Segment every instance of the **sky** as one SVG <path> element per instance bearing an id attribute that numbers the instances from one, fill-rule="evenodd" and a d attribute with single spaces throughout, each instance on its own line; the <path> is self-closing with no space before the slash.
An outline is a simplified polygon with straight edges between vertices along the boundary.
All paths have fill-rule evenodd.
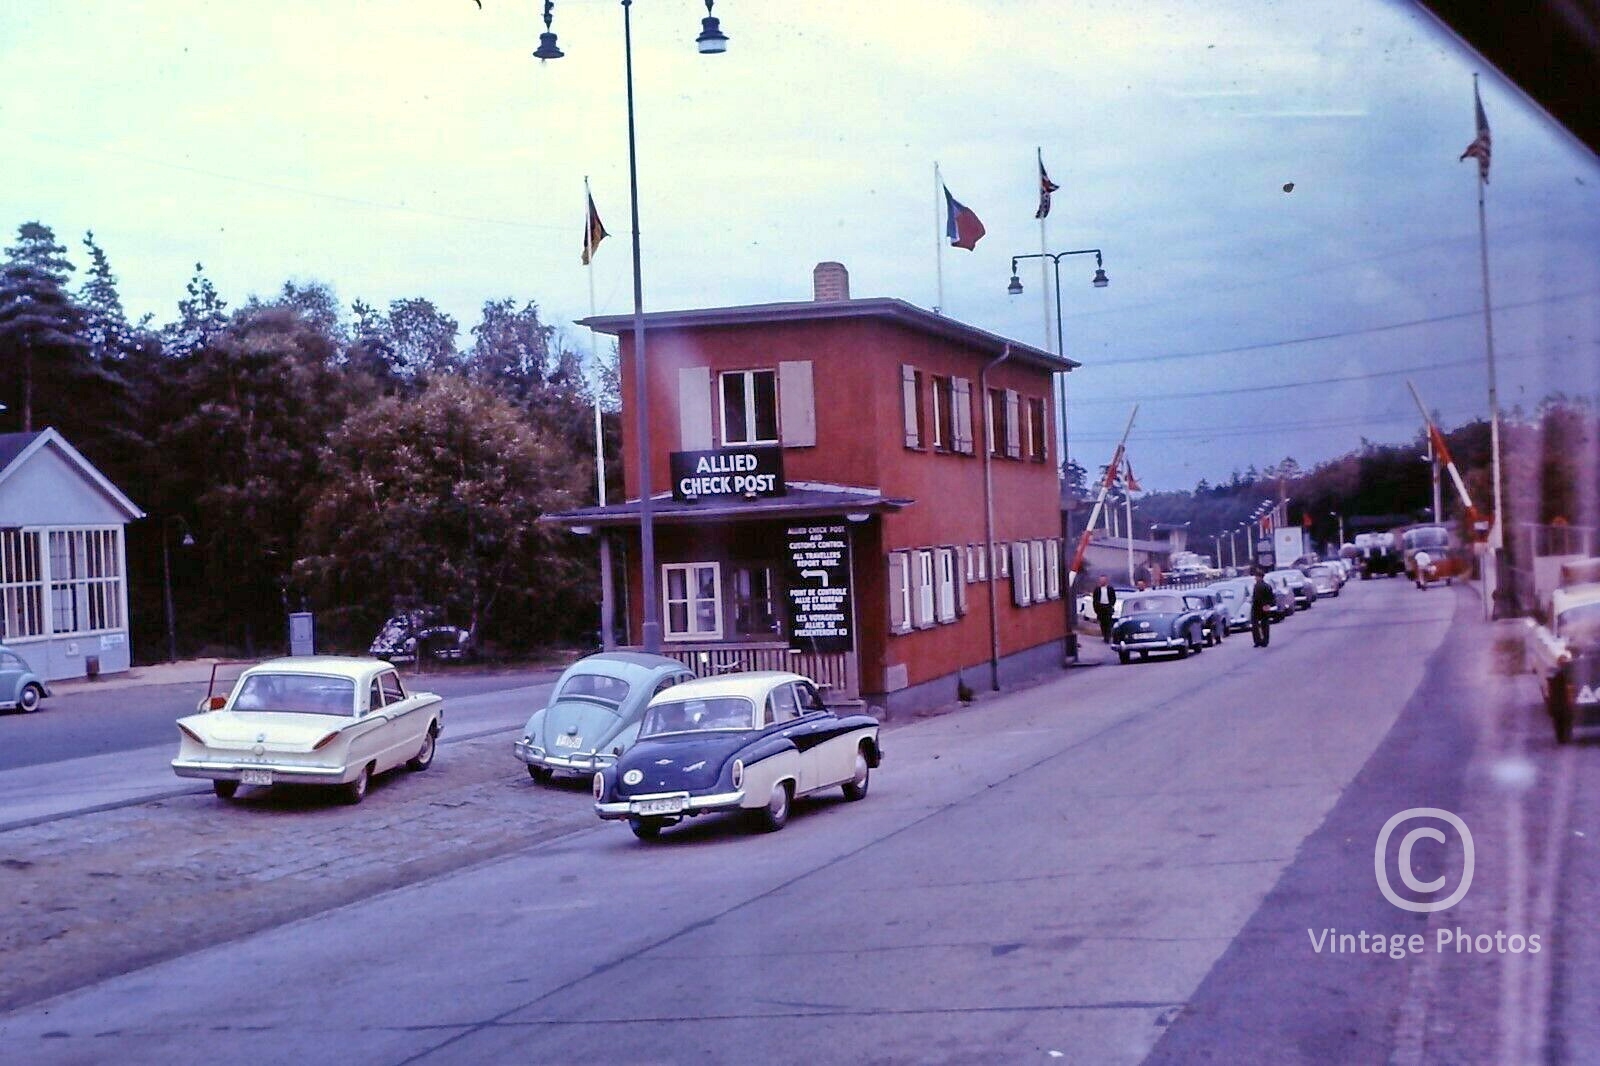
<path id="1" fill-rule="evenodd" d="M 1129 454 L 1145 488 L 1182 488 L 1291 456 L 1307 467 L 1374 441 L 1411 440 L 1419 426 L 1407 379 L 1448 425 L 1488 414 L 1475 162 L 1457 160 L 1473 137 L 1472 74 L 1479 73 L 1495 148 L 1485 213 L 1501 405 L 1532 410 L 1549 393 L 1600 394 L 1600 166 L 1593 155 L 1413 4 L 1375 0 L 1180 5 L 1152 0 L 721 1 L 714 9 L 731 41 L 723 56 L 695 52 L 702 1 L 640 0 L 633 8 L 643 284 L 648 311 L 807 299 L 816 261 L 843 261 L 855 296 L 894 296 L 1041 347 L 1055 331 L 1037 261 L 1020 265 L 1023 295 L 1007 297 L 1012 255 L 1040 252 L 1035 150 L 1059 186 L 1043 239 L 1049 251 L 1102 248 L 1110 286 L 1091 288 L 1092 256 L 1062 263 L 1065 353 L 1084 364 L 1069 381 L 1070 454 L 1092 470 L 1106 463 L 1134 402 L 1140 403 Z M 529 0 L 280 0 L 270 5 L 80 2 L 0 8 L 0 232 L 42 220 L 85 262 L 78 240 L 90 229 L 109 256 L 130 313 L 169 321 L 198 261 L 231 305 L 295 282 L 324 281 L 347 304 L 427 296 L 461 321 L 463 346 L 485 300 L 533 300 L 583 346 L 591 280 L 579 263 L 585 175 L 608 230 L 591 278 L 600 314 L 632 308 L 621 8 L 614 0 L 559 0 L 553 16 L 564 59 L 536 62 L 540 5 Z M 933 165 L 988 229 L 973 252 L 944 246 Z"/>

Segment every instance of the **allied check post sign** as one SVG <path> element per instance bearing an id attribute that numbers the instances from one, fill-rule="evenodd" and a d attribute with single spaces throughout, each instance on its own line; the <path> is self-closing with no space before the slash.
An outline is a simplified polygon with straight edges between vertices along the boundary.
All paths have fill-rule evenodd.
<path id="1" fill-rule="evenodd" d="M 843 523 L 792 526 L 786 529 L 786 583 L 792 623 L 790 645 L 797 649 L 832 652 L 847 651 L 852 648 L 848 529 Z"/>
<path id="2" fill-rule="evenodd" d="M 786 495 L 781 448 L 776 446 L 735 447 L 703 451 L 673 452 L 669 454 L 673 499 L 680 501 L 710 497 L 773 497 Z"/>

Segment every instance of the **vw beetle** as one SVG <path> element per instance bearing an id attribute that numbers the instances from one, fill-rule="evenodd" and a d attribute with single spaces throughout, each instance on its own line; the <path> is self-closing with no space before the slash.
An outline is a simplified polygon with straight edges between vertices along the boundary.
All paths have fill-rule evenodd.
<path id="1" fill-rule="evenodd" d="M 521 737 L 514 742 L 514 751 L 535 781 L 548 782 L 556 772 L 588 775 L 614 762 L 618 753 L 633 744 L 650 698 L 670 687 L 693 679 L 694 675 L 682 662 L 664 656 L 618 651 L 591 655 L 571 665 L 559 678 L 546 706 L 532 713 Z"/>

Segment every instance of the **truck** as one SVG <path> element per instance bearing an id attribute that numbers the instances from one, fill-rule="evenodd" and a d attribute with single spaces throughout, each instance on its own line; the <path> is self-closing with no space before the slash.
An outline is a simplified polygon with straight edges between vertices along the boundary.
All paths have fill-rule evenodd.
<path id="1" fill-rule="evenodd" d="M 1302 527 L 1295 525 L 1278 527 L 1273 532 L 1274 569 L 1287 569 L 1307 560 L 1311 553 L 1311 547 Z"/>
<path id="2" fill-rule="evenodd" d="M 1527 643 L 1527 660 L 1538 679 L 1558 744 L 1571 743 L 1575 729 L 1600 724 L 1600 582 L 1555 589 L 1552 595 L 1548 621 L 1532 628 Z"/>
<path id="3" fill-rule="evenodd" d="M 1368 580 L 1374 577 L 1391 577 L 1402 572 L 1403 568 L 1393 532 L 1368 532 L 1355 535 L 1354 545 L 1362 580 Z"/>

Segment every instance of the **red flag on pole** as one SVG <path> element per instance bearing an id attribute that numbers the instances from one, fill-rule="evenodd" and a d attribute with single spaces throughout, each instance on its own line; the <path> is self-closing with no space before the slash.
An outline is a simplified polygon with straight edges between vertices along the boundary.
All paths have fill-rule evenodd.
<path id="1" fill-rule="evenodd" d="M 946 233 L 951 246 L 973 251 L 976 243 L 986 234 L 986 229 L 975 213 L 953 197 L 946 186 L 943 188 L 947 209 L 947 220 Z"/>
<path id="2" fill-rule="evenodd" d="M 1129 492 L 1142 492 L 1142 488 L 1137 481 L 1131 468 L 1131 461 L 1125 458 L 1124 463 L 1126 474 L 1126 487 Z"/>

